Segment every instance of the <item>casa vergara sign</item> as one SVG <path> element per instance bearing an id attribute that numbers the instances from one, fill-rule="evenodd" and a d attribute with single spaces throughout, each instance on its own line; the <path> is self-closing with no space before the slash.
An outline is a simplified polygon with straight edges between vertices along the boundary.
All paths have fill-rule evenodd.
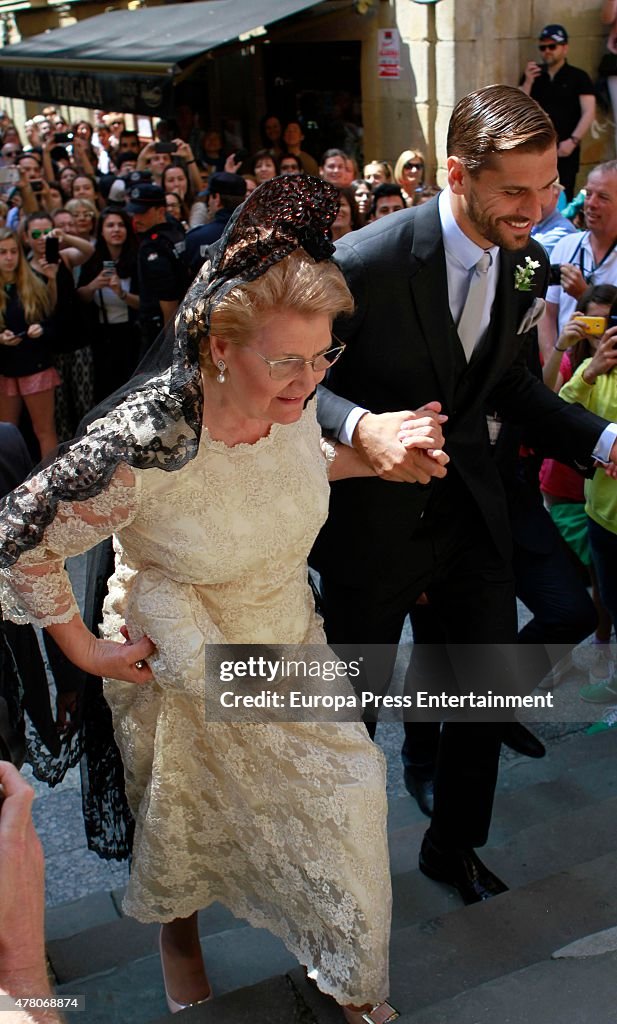
<path id="1" fill-rule="evenodd" d="M 118 111 L 162 115 L 170 113 L 173 102 L 172 77 L 118 74 L 47 68 L 21 67 L 4 65 L 0 71 L 0 95 L 20 97 L 25 100 L 31 100 L 97 109 L 113 109 Z"/>

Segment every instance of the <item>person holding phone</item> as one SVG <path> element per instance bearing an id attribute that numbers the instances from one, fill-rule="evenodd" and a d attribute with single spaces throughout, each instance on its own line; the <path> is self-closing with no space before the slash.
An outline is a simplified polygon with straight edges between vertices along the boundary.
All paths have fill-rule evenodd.
<path id="1" fill-rule="evenodd" d="M 0 230 L 0 419 L 18 426 L 23 405 L 27 408 L 42 458 L 56 447 L 57 441 L 54 418 L 54 392 L 62 380 L 53 365 L 53 355 L 50 347 L 53 331 L 50 319 L 55 303 L 55 291 L 46 287 L 30 267 L 17 236 L 6 227 Z"/>
<path id="2" fill-rule="evenodd" d="M 598 466 L 592 478 L 585 481 L 585 509 L 588 519 L 588 532 L 592 558 L 598 582 L 601 599 L 612 620 L 613 628 L 617 630 L 617 478 L 616 466 Z M 607 329 L 590 357 L 582 362 L 571 379 L 561 388 L 560 397 L 569 403 L 578 403 L 596 414 L 609 418 L 617 417 L 617 375 L 614 370 L 617 365 L 617 304 L 613 303 Z M 617 704 L 617 673 L 612 664 L 605 679 L 585 685 L 580 692 L 581 699 L 597 704 Z"/>
<path id="3" fill-rule="evenodd" d="M 81 301 L 92 306 L 95 313 L 93 356 L 95 401 L 101 401 L 127 381 L 137 366 L 140 339 L 136 321 L 139 299 L 136 283 L 137 269 L 137 242 L 128 215 L 122 210 L 107 208 L 102 212 L 97 228 L 97 238 L 94 253 L 82 268 L 77 293 Z"/>
<path id="4" fill-rule="evenodd" d="M 544 27 L 540 33 L 538 43 L 540 62 L 534 60 L 528 61 L 520 83 L 520 88 L 540 105 L 552 121 L 558 136 L 558 174 L 569 202 L 573 199 L 575 192 L 575 182 L 580 163 L 580 144 L 590 128 L 595 116 L 596 104 L 593 84 L 587 72 L 568 63 L 568 33 L 562 25 L 551 24 Z"/>

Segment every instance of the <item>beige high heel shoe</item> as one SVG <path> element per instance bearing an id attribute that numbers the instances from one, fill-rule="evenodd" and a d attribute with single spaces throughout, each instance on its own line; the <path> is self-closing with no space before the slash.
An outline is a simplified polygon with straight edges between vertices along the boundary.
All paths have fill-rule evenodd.
<path id="1" fill-rule="evenodd" d="M 399 1018 L 400 1014 L 392 1005 L 387 1002 L 383 1002 L 369 1009 L 353 1009 L 350 1007 L 342 1007 L 344 1015 L 349 1024 L 387 1024 Z"/>
<path id="2" fill-rule="evenodd" d="M 159 950 L 163 980 L 165 990 L 165 994 L 168 1008 L 171 1014 L 175 1014 L 192 1006 L 199 1005 L 213 999 L 213 994 L 212 989 L 207 996 L 192 1003 L 182 1003 L 178 1002 L 169 995 L 165 970 L 164 956 L 162 946 L 162 928 L 159 934 Z"/>

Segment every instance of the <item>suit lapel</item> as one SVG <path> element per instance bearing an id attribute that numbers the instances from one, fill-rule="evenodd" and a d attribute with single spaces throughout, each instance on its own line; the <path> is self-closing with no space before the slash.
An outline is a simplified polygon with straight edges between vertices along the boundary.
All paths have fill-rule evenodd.
<path id="1" fill-rule="evenodd" d="M 456 383 L 456 361 L 453 355 L 456 351 L 456 344 L 460 347 L 449 309 L 446 263 L 437 203 L 436 199 L 415 210 L 414 229 L 411 254 L 411 274 L 410 285 L 412 297 L 421 331 L 436 374 L 442 388 L 447 408 L 451 407 Z"/>

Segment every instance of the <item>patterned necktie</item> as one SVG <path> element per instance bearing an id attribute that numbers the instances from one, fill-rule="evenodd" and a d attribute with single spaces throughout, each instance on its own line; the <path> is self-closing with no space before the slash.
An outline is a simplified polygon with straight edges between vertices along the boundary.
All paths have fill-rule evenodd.
<path id="1" fill-rule="evenodd" d="M 476 345 L 480 340 L 479 330 L 484 311 L 488 286 L 488 271 L 492 262 L 492 255 L 488 252 L 484 252 L 476 265 L 472 276 L 466 301 L 457 328 L 459 337 L 468 363 Z"/>

